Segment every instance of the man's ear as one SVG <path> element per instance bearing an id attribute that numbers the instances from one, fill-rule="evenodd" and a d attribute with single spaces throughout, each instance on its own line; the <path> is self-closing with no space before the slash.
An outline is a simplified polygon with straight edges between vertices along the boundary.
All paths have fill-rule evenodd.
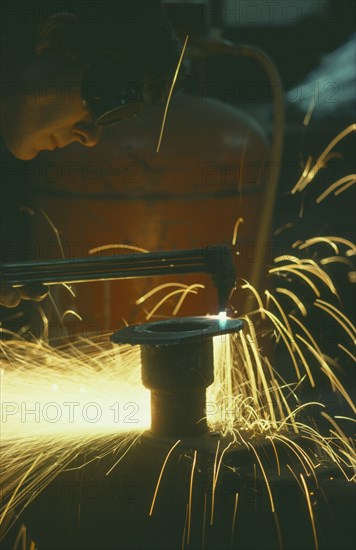
<path id="1" fill-rule="evenodd" d="M 43 23 L 41 25 L 39 29 L 35 45 L 35 51 L 36 55 L 41 56 L 49 50 L 66 51 L 71 41 L 69 37 L 74 35 L 75 28 L 77 20 L 75 16 L 68 12 L 59 12 L 52 15 Z"/>

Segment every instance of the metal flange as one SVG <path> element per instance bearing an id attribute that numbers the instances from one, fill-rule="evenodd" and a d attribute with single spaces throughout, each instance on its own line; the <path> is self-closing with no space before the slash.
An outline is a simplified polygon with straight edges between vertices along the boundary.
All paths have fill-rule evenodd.
<path id="1" fill-rule="evenodd" d="M 161 321 L 129 326 L 122 329 L 112 335 L 111 340 L 115 343 L 125 343 L 133 345 L 137 344 L 144 345 L 173 345 L 196 341 L 202 338 L 210 338 L 221 335 L 238 332 L 242 328 L 243 324 L 241 320 L 216 316 L 212 317 L 190 317 L 178 318 Z"/>

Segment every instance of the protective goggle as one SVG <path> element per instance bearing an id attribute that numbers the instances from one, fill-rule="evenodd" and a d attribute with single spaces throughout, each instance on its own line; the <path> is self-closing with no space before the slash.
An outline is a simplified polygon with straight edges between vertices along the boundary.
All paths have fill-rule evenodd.
<path id="1" fill-rule="evenodd" d="M 153 75 L 147 79 L 144 68 L 135 60 L 120 62 L 113 60 L 98 60 L 93 62 L 83 75 L 82 80 L 82 92 L 83 104 L 93 118 L 95 124 L 106 127 L 138 115 L 142 112 L 144 105 L 163 98 L 169 82 L 169 75 Z"/>

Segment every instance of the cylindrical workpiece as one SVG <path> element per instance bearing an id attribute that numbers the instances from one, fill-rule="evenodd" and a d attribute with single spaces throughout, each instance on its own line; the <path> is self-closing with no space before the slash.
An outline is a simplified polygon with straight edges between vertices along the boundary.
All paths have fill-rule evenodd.
<path id="1" fill-rule="evenodd" d="M 186 436 L 200 434 L 208 430 L 206 419 L 206 388 L 214 381 L 213 360 L 213 344 L 212 339 L 198 338 L 192 342 L 162 346 L 146 345 L 141 345 L 142 379 L 143 385 L 151 390 L 151 432 L 163 436 Z M 184 328 L 176 324 L 176 328 Z"/>
<path id="2" fill-rule="evenodd" d="M 178 391 L 174 392 L 168 392 L 160 390 L 151 390 L 151 432 L 157 435 L 164 436 L 174 436 L 178 437 L 198 435 L 207 432 L 208 428 L 206 418 L 206 388 L 204 387 L 188 391 L 182 392 Z"/>
<path id="3" fill-rule="evenodd" d="M 151 392 L 151 432 L 160 436 L 178 437 L 199 435 L 209 430 L 206 419 L 206 389 L 214 380 L 213 349 L 213 336 L 238 332 L 242 327 L 242 321 L 235 319 L 225 319 L 202 317 L 191 317 L 156 322 L 124 328 L 112 336 L 112 340 L 117 343 L 141 344 L 142 382 Z"/>

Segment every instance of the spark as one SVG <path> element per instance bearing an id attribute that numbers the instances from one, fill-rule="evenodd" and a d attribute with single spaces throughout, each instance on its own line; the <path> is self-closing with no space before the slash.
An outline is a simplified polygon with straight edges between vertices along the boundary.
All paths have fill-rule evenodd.
<path id="1" fill-rule="evenodd" d="M 289 290 L 284 288 L 278 287 L 277 286 L 276 291 L 277 292 L 286 295 L 291 298 L 291 299 L 296 305 L 299 309 L 303 317 L 307 317 L 307 311 L 302 301 L 298 298 L 296 294 Z"/>
<path id="2" fill-rule="evenodd" d="M 4 520 L 9 509 L 10 509 L 13 502 L 16 497 L 16 496 L 26 479 L 42 457 L 44 453 L 40 453 L 36 458 L 29 469 L 24 474 L 16 488 L 12 494 L 1 516 L 0 517 L 0 526 L 1 526 Z"/>
<path id="3" fill-rule="evenodd" d="M 318 550 L 318 541 L 315 523 L 313 511 L 311 502 L 310 500 L 309 491 L 304 477 L 301 473 L 300 476 L 302 483 L 306 499 L 308 506 L 309 513 L 312 526 L 314 541 L 316 550 Z"/>
<path id="4" fill-rule="evenodd" d="M 301 250 L 315 244 L 323 243 L 324 242 L 328 244 L 332 247 L 336 254 L 339 254 L 339 250 L 336 244 L 337 243 L 343 244 L 349 247 L 349 251 L 346 251 L 346 255 L 350 255 L 356 253 L 356 246 L 349 240 L 343 237 L 335 236 L 325 236 L 321 237 L 315 237 L 308 239 L 303 243 L 299 244 L 300 242 L 299 240 L 298 247 Z"/>
<path id="5" fill-rule="evenodd" d="M 61 317 L 61 321 L 63 321 L 66 316 L 71 315 L 77 318 L 78 320 L 83 321 L 83 319 L 80 315 L 80 314 L 73 310 L 69 309 L 64 312 Z"/>
<path id="6" fill-rule="evenodd" d="M 247 316 L 247 334 L 240 334 L 216 345 L 214 340 L 215 353 L 222 354 L 223 361 L 217 364 L 216 381 L 213 389 L 218 403 L 222 403 L 222 399 L 230 398 L 230 404 L 237 404 L 241 415 L 218 420 L 217 428 L 223 431 L 227 429 L 234 434 L 241 421 L 245 422 L 245 429 L 251 429 L 255 432 L 266 433 L 266 437 L 270 442 L 274 437 L 285 442 L 298 457 L 306 472 L 310 471 L 313 466 L 307 454 L 300 448 L 292 443 L 288 434 L 289 423 L 297 431 L 307 434 L 311 434 L 312 438 L 322 445 L 335 463 L 339 464 L 340 470 L 344 472 L 341 455 L 344 453 L 348 461 L 352 455 L 351 447 L 344 443 L 345 435 L 339 431 L 337 435 L 341 445 L 345 446 L 338 451 L 332 449 L 329 442 L 311 431 L 306 425 L 295 422 L 295 418 L 301 409 L 307 407 L 306 403 L 294 409 L 290 408 L 281 387 L 277 382 L 273 374 L 273 370 L 268 360 L 264 361 L 271 376 L 270 387 L 262 366 L 262 358 L 258 351 L 258 339 L 252 322 Z M 37 342 L 33 343 L 19 341 L 15 346 L 11 343 L 4 345 L 4 350 L 12 364 L 20 362 L 25 365 L 31 356 L 35 357 L 43 352 L 43 343 Z M 68 400 L 67 383 L 63 378 L 63 372 L 58 367 L 53 370 L 63 351 L 52 350 L 46 358 L 47 366 L 51 371 L 51 375 L 43 377 L 51 386 L 57 397 L 58 393 L 64 391 Z M 46 460 L 43 464 L 46 474 L 36 478 L 22 496 L 22 500 L 30 495 L 31 487 L 35 488 L 35 495 L 52 479 L 58 474 L 58 465 L 45 466 Z M 215 504 L 215 493 L 224 455 L 230 446 L 237 443 L 236 436 L 220 454 L 218 444 L 214 463 L 211 519 L 213 523 Z M 96 370 L 101 367 L 98 378 L 106 377 L 106 386 L 109 381 L 111 385 L 113 377 L 107 378 L 113 365 L 106 363 L 111 356 L 111 351 L 107 350 L 100 356 L 92 357 L 91 361 Z M 110 432 L 110 426 L 109 431 L 105 428 L 98 447 L 98 455 L 112 452 L 113 445 L 112 440 L 108 439 Z M 150 511 L 150 516 L 153 512 L 158 492 L 169 457 L 180 441 L 177 441 L 171 448 L 164 461 L 155 490 Z M 242 352 L 245 364 L 247 378 L 238 370 L 232 368 L 233 357 L 239 356 Z M 121 350 L 116 360 L 119 365 L 129 360 L 131 369 L 134 356 Z M 23 459 L 28 464 L 33 464 L 33 458 L 22 451 L 21 466 L 16 462 L 18 471 L 24 470 Z M 92 387 L 84 382 L 88 375 L 77 378 L 79 393 L 83 389 L 90 391 Z M 266 410 L 274 400 L 278 404 L 279 418 L 273 417 L 271 407 L 266 417 Z M 69 449 L 62 454 L 60 461 L 63 465 L 68 463 L 73 455 L 73 451 Z M 74 362 L 72 356 L 70 362 L 70 372 L 77 372 L 80 361 L 75 353 Z M 186 534 L 188 542 L 190 534 L 191 509 L 188 502 Z M 19 489 L 15 494 L 12 486 L 13 497 L 7 508 L 20 503 Z M 242 441 L 253 449 L 253 440 L 243 439 L 240 431 L 236 433 Z M 67 433 L 59 448 L 65 448 L 71 439 L 71 435 Z M 126 365 L 120 376 L 120 371 L 114 373 L 122 385 L 122 374 L 129 371 Z M 98 431 L 96 428 L 93 433 L 82 439 L 83 444 L 93 438 Z M 276 458 L 278 471 L 280 471 L 277 448 L 272 444 Z M 267 474 L 257 453 L 257 457 L 266 480 Z M 71 351 L 73 355 L 74 346 L 66 350 L 67 360 Z M 191 473 L 191 490 L 192 481 L 196 466 L 196 461 Z M 115 447 L 119 449 L 119 457 L 124 456 L 117 442 Z M 45 444 L 47 435 L 45 431 L 41 440 Z M 74 450 L 74 454 L 78 454 L 81 446 L 77 446 Z M 56 370 L 61 371 L 61 378 L 56 377 Z M 3 370 L 3 375 L 6 379 L 10 373 Z M 251 395 L 255 404 L 252 408 L 250 405 Z M 120 460 L 120 458 L 107 473 L 107 476 Z M 131 446 L 135 444 L 137 435 L 132 439 Z M 22 355 L 26 350 L 26 360 Z M 129 452 L 129 448 L 125 447 L 125 453 Z M 258 391 L 260 384 L 263 392 Z M 283 405 L 287 412 L 283 413 Z M 271 499 L 271 507 L 275 504 Z M 44 452 L 49 453 L 44 446 Z M 98 345 L 98 352 L 102 348 Z M 41 456 L 38 461 L 43 462 Z M 55 456 L 54 452 L 49 456 Z"/>
<path id="7" fill-rule="evenodd" d="M 333 147 L 345 137 L 356 130 L 356 123 L 350 125 L 336 136 L 327 146 L 322 153 L 318 158 L 314 165 L 311 168 L 312 160 L 310 156 L 308 159 L 302 175 L 291 191 L 292 194 L 303 191 L 307 185 L 311 182 L 319 171 L 319 170 L 323 168 L 327 162 L 328 156 Z"/>
<path id="8" fill-rule="evenodd" d="M 103 456 L 114 449 L 124 449 L 132 438 L 132 430 L 142 430 L 149 427 L 150 419 L 149 393 L 140 383 L 140 358 L 134 348 L 118 346 L 116 350 L 98 345 L 100 351 L 95 352 L 96 342 L 81 339 L 78 346 L 71 344 L 55 350 L 42 341 L 29 342 L 18 338 L 13 340 L 1 342 L 1 421 L 2 443 L 1 456 L 3 469 L 0 478 L 4 485 L 3 504 L 0 509 L 2 519 L 13 508 L 30 502 L 62 469 L 67 467 L 88 443 L 94 444 Z M 37 453 L 32 452 L 35 447 L 39 449 Z M 124 410 L 125 404 L 130 406 Z"/>
<path id="9" fill-rule="evenodd" d="M 314 94 L 311 99 L 308 109 L 306 113 L 303 122 L 303 124 L 306 128 L 309 124 L 312 116 L 312 114 L 315 108 L 316 104 L 315 98 L 315 94 Z"/>
<path id="10" fill-rule="evenodd" d="M 347 439 L 344 433 L 339 426 L 332 417 L 325 412 L 324 411 L 320 414 L 330 422 L 340 437 L 340 441 L 344 441 L 343 442 L 349 449 L 351 451 L 353 450 L 349 444 L 348 445 Z"/>
<path id="11" fill-rule="evenodd" d="M 238 504 L 239 494 L 240 493 L 236 492 L 235 497 L 233 515 L 231 530 L 230 541 L 230 546 L 233 547 L 234 534 L 236 522 L 237 512 Z"/>
<path id="12" fill-rule="evenodd" d="M 322 258 L 319 262 L 323 265 L 327 265 L 330 263 L 337 263 L 335 262 L 343 263 L 348 266 L 351 267 L 354 265 L 348 259 L 341 256 L 329 256 L 331 257 Z"/>
<path id="13" fill-rule="evenodd" d="M 283 418 L 278 427 L 277 432 L 280 432 L 288 421 L 293 417 L 295 418 L 296 414 L 301 410 L 312 405 L 316 405 L 321 407 L 325 407 L 326 406 L 321 403 L 317 402 L 310 402 L 303 404 L 298 407 L 292 411 L 291 410 L 290 414 Z"/>
<path id="14" fill-rule="evenodd" d="M 206 526 L 207 508 L 207 495 L 208 494 L 204 493 L 204 506 L 203 513 L 202 532 L 202 550 L 206 549 L 205 548 L 205 536 Z"/>
<path id="15" fill-rule="evenodd" d="M 301 490 L 303 491 L 303 487 L 298 477 L 294 471 L 289 464 L 286 464 L 287 467 L 292 474 Z"/>
<path id="16" fill-rule="evenodd" d="M 263 312 L 264 311 L 262 299 L 261 299 L 260 295 L 254 286 L 252 286 L 249 282 L 245 281 L 245 284 L 241 286 L 241 290 L 248 289 L 252 292 L 255 297 L 258 304 L 261 312 Z"/>
<path id="17" fill-rule="evenodd" d="M 274 295 L 267 290 L 266 289 L 265 294 L 269 300 L 270 299 L 275 305 L 280 314 L 285 326 L 288 333 L 292 335 L 292 331 L 286 315 L 283 309 L 278 301 L 274 296 Z"/>
<path id="18" fill-rule="evenodd" d="M 255 345 L 253 345 L 253 341 L 249 335 L 246 335 L 253 353 L 254 359 L 258 369 L 259 377 L 262 382 L 263 388 L 264 388 L 264 392 L 270 413 L 271 423 L 272 426 L 276 427 L 276 420 L 273 405 L 273 401 L 272 401 L 267 381 L 265 376 L 263 367 Z"/>
<path id="19" fill-rule="evenodd" d="M 278 454 L 277 449 L 274 442 L 273 437 L 267 435 L 267 439 L 271 442 L 276 459 L 277 471 L 277 475 L 280 476 L 281 474 L 281 470 L 279 458 Z"/>
<path id="20" fill-rule="evenodd" d="M 147 292 L 147 293 L 135 301 L 136 305 L 140 305 L 146 301 L 149 298 L 161 290 L 167 288 L 172 287 L 185 289 L 189 286 L 181 283 L 164 283 Z"/>
<path id="21" fill-rule="evenodd" d="M 337 196 L 344 192 L 345 191 L 354 184 L 354 180 L 352 180 L 346 184 L 342 187 L 336 191 L 335 191 L 334 195 Z"/>
<path id="22" fill-rule="evenodd" d="M 163 463 L 158 479 L 154 493 L 154 494 L 152 502 L 150 509 L 149 514 L 150 517 L 153 513 L 153 511 L 157 496 L 159 488 L 163 474 L 164 471 L 169 458 L 174 450 L 179 444 L 182 440 L 179 440 L 175 442 L 175 443 L 170 449 L 167 454 Z"/>
<path id="23" fill-rule="evenodd" d="M 290 222 L 286 223 L 274 231 L 274 235 L 276 236 L 280 235 L 283 231 L 287 229 L 291 229 L 294 225 L 293 223 Z"/>
<path id="24" fill-rule="evenodd" d="M 41 208 L 40 207 L 40 211 L 46 220 L 53 232 L 56 238 L 59 249 L 61 253 L 62 258 L 65 258 L 65 256 L 63 248 L 58 229 L 53 222 L 46 212 Z"/>
<path id="25" fill-rule="evenodd" d="M 344 351 L 347 355 L 349 355 L 354 362 L 356 362 L 356 356 L 351 353 L 346 347 L 339 343 L 338 342 L 338 347 Z"/>
<path id="26" fill-rule="evenodd" d="M 2 421 L 3 437 L 2 462 L 5 466 L 2 480 L 7 491 L 0 513 L 0 523 L 14 508 L 20 513 L 60 472 L 83 468 L 94 459 L 86 457 L 78 468 L 73 461 L 90 445 L 95 451 L 95 458 L 115 453 L 115 459 L 105 475 L 110 475 L 135 445 L 150 421 L 149 394 L 141 385 L 139 349 L 117 345 L 115 349 L 97 341 L 82 338 L 78 347 L 74 345 L 52 348 L 43 341 L 28 342 L 18 337 L 13 341 L 1 342 Z M 208 390 L 208 399 L 216 408 L 208 421 L 209 427 L 231 438 L 221 451 L 222 440 L 218 440 L 214 459 L 210 522 L 213 526 L 216 504 L 216 487 L 225 465 L 222 460 L 231 447 L 243 446 L 252 451 L 262 472 L 279 535 L 278 520 L 269 479 L 256 444 L 256 436 L 269 443 L 276 460 L 277 476 L 281 475 L 282 466 L 278 452 L 281 443 L 298 460 L 299 475 L 287 464 L 306 498 L 316 545 L 317 541 L 315 523 L 305 476 L 318 482 L 318 468 L 323 461 L 330 460 L 349 482 L 355 478 L 356 457 L 352 442 L 336 422 L 336 418 L 355 421 L 344 416 L 332 417 L 327 413 L 325 405 L 317 401 L 301 402 L 297 396 L 297 389 L 307 381 L 317 388 L 313 374 L 316 367 L 327 377 L 333 390 L 343 397 L 355 413 L 355 405 L 333 369 L 337 362 L 326 356 L 307 326 L 308 308 L 298 296 L 298 291 L 278 286 L 276 292 L 289 298 L 297 308 L 287 314 L 279 300 L 269 291 L 254 288 L 248 281 L 243 281 L 242 289 L 251 291 L 259 308 L 244 316 L 245 328 L 237 335 L 214 339 L 215 380 Z M 314 259 L 301 259 L 291 253 L 275 258 L 275 263 L 289 262 L 269 269 L 270 274 L 283 275 L 284 280 L 298 277 L 312 289 L 315 297 L 311 307 L 322 309 L 354 340 L 355 330 L 350 319 L 337 307 L 323 299 L 326 290 L 338 297 L 333 281 Z M 36 408 L 31 413 L 30 407 L 39 402 L 41 415 L 52 394 L 63 411 L 67 402 L 75 404 L 82 410 L 89 403 L 98 403 L 106 414 L 96 423 L 60 418 L 58 422 L 36 422 Z M 287 383 L 273 366 L 270 359 L 262 354 L 263 345 L 256 319 L 271 323 L 277 343 L 285 346 L 298 381 Z M 323 265 L 337 261 L 349 262 L 349 258 L 356 253 L 356 246 L 346 238 L 335 236 L 320 236 L 294 242 L 291 248 L 301 250 L 316 245 L 327 244 L 336 255 L 322 258 L 319 263 Z M 204 286 L 166 283 L 145 294 L 136 302 L 139 306 L 165 288 L 169 292 L 147 314 L 149 319 L 169 297 L 181 295 L 173 311 L 174 316 L 188 294 Z M 194 451 L 182 545 L 190 543 L 194 478 L 197 468 L 197 451 Z M 317 432 L 317 425 L 299 421 L 297 416 L 312 406 L 321 407 L 321 414 L 329 423 L 327 436 Z M 177 440 L 170 448 L 162 464 L 148 514 L 152 516 L 168 461 L 181 440 Z M 131 426 L 122 422 L 123 410 L 119 406 L 126 402 L 140 403 L 138 422 Z M 311 156 L 307 161 L 298 190 L 308 184 L 308 178 L 319 170 L 329 157 L 330 149 L 320 156 L 318 166 L 313 168 Z M 243 497 L 236 492 L 232 517 L 231 542 L 235 533 L 238 504 Z M 89 251 L 94 253 L 114 247 L 145 251 L 130 245 L 105 245 Z M 207 496 L 205 492 L 202 539 L 205 546 L 207 514 Z M 320 449 L 317 455 L 309 447 L 306 451 L 299 441 L 310 441 Z M 236 246 L 238 229 L 243 220 L 239 218 L 235 224 L 232 241 Z M 353 359 L 353 353 L 338 342 L 338 348 Z M 46 408 L 47 420 L 58 411 L 53 404 L 52 409 Z M 21 403 L 25 404 L 26 423 L 21 422 Z M 222 325 L 226 318 L 226 311 L 219 315 Z M 39 450 L 33 453 L 35 441 Z"/>
<path id="27" fill-rule="evenodd" d="M 310 259 L 305 259 L 303 260 L 299 260 L 296 265 L 287 265 L 281 266 L 277 268 L 271 268 L 268 272 L 272 274 L 277 273 L 279 274 L 284 271 L 288 272 L 293 273 L 304 279 L 307 283 L 313 290 L 316 296 L 320 297 L 320 292 L 314 283 L 302 272 L 306 272 L 311 274 L 315 276 L 325 284 L 333 295 L 338 296 L 336 289 L 331 279 L 327 273 L 314 261 Z"/>
<path id="28" fill-rule="evenodd" d="M 232 246 L 234 246 L 236 245 L 237 239 L 238 230 L 241 224 L 244 223 L 244 219 L 241 217 L 239 217 L 235 223 L 233 233 L 232 242 Z"/>
<path id="29" fill-rule="evenodd" d="M 253 446 L 251 443 L 248 443 L 250 447 L 254 453 L 261 469 L 262 474 L 264 478 L 269 496 L 270 501 L 271 509 L 274 514 L 275 510 L 274 502 L 270 486 L 267 475 L 257 451 Z"/>
<path id="30" fill-rule="evenodd" d="M 109 475 L 113 470 L 124 458 L 131 449 L 137 442 L 140 437 L 141 434 L 140 434 L 136 437 L 135 437 L 131 443 L 127 448 L 119 457 L 119 458 L 108 471 L 105 475 Z"/>
<path id="31" fill-rule="evenodd" d="M 323 305 L 327 308 L 330 309 L 335 312 L 338 316 L 344 320 L 346 324 L 350 327 L 354 334 L 355 328 L 353 324 L 350 319 L 337 308 L 330 303 L 324 301 L 320 299 L 316 301 L 316 304 Z M 354 335 L 351 337 L 354 338 Z"/>
<path id="32" fill-rule="evenodd" d="M 247 344 L 247 340 L 243 332 L 241 332 L 240 337 L 245 358 L 246 358 L 245 367 L 250 384 L 252 396 L 254 402 L 258 407 L 259 402 L 258 400 L 256 380 L 251 355 L 248 348 Z"/>
<path id="33" fill-rule="evenodd" d="M 147 249 L 132 245 L 127 244 L 123 244 L 117 243 L 119 244 L 111 244 L 103 245 L 91 248 L 88 252 L 90 254 L 94 254 L 98 252 L 115 249 L 124 249 L 142 253 L 148 253 L 149 251 Z"/>
<path id="34" fill-rule="evenodd" d="M 328 366 L 325 361 L 306 340 L 299 335 L 296 336 L 303 342 L 318 361 L 321 365 L 322 369 L 326 372 L 332 384 L 336 387 L 354 412 L 356 412 L 356 408 L 353 403 L 351 398 L 341 383 L 335 375 Z"/>
<path id="35" fill-rule="evenodd" d="M 346 315 L 344 315 L 341 311 L 331 304 L 319 299 L 315 301 L 315 306 L 327 312 L 330 316 L 334 318 L 337 322 L 344 330 L 350 337 L 353 342 L 355 342 L 355 329 L 353 325 Z"/>
<path id="36" fill-rule="evenodd" d="M 282 550 L 283 550 L 283 542 L 282 533 L 278 517 L 276 513 L 273 514 L 273 515 L 277 532 L 278 539 L 279 545 L 279 549 Z"/>
<path id="37" fill-rule="evenodd" d="M 347 185 L 342 187 L 342 191 L 340 188 L 338 192 L 341 192 L 346 189 L 351 185 L 356 182 L 356 174 L 351 174 L 341 178 L 328 187 L 316 200 L 317 205 L 318 204 L 323 201 L 326 197 L 336 189 L 342 185 L 342 184 L 347 183 Z"/>
<path id="38" fill-rule="evenodd" d="M 187 543 L 189 546 L 190 540 L 191 521 L 192 511 L 192 503 L 193 487 L 194 475 L 197 459 L 197 452 L 195 449 L 194 454 L 194 456 L 192 466 L 190 479 L 189 494 L 188 508 L 187 535 Z"/>
<path id="39" fill-rule="evenodd" d="M 322 353 L 314 338 L 312 336 L 310 332 L 305 326 L 298 318 L 291 314 L 289 314 L 290 319 L 292 319 L 303 331 L 309 338 L 312 343 L 314 347 L 314 348 L 319 355 L 320 356 L 322 356 Z"/>
<path id="40" fill-rule="evenodd" d="M 223 458 L 228 449 L 232 446 L 233 442 L 231 442 L 225 447 L 221 453 L 219 460 L 218 459 L 218 455 L 220 444 L 219 440 L 217 447 L 215 456 L 213 474 L 212 493 L 211 508 L 211 512 L 210 525 L 213 525 L 214 521 L 215 499 L 215 495 L 217 482 L 219 477 L 219 474 Z"/>
<path id="41" fill-rule="evenodd" d="M 186 507 L 186 511 L 184 525 L 182 536 L 182 541 L 181 550 L 184 550 L 186 537 L 187 525 L 188 520 L 189 506 L 187 502 Z"/>
<path id="42" fill-rule="evenodd" d="M 201 284 L 194 284 L 189 286 L 183 291 L 181 296 L 177 304 L 172 313 L 173 317 L 177 315 L 184 301 L 189 293 L 193 294 L 197 294 L 197 292 L 193 289 L 195 289 L 199 288 L 204 290 L 205 286 Z"/>
<path id="43" fill-rule="evenodd" d="M 146 319 L 149 320 L 164 303 L 172 297 L 178 294 L 182 295 L 174 310 L 173 314 L 176 314 L 180 308 L 184 300 L 188 294 L 197 294 L 197 291 L 193 289 L 197 287 L 200 288 L 204 288 L 204 285 L 195 284 L 188 286 L 183 290 L 176 290 L 171 292 L 165 296 L 153 307 L 151 311 L 147 314 Z"/>
<path id="44" fill-rule="evenodd" d="M 220 444 L 220 440 L 218 440 L 215 454 L 213 470 L 213 484 L 212 488 L 211 505 L 210 525 L 213 525 L 214 512 L 215 488 L 215 484 L 217 477 L 216 478 L 217 465 L 218 455 Z"/>
<path id="45" fill-rule="evenodd" d="M 65 283 L 61 283 L 61 284 L 71 295 L 71 296 L 75 298 L 76 296 L 76 295 L 72 288 L 69 284 Z"/>
<path id="46" fill-rule="evenodd" d="M 310 278 L 306 276 L 306 275 L 296 268 L 295 267 L 286 265 L 288 266 L 282 266 L 277 268 L 273 268 L 269 269 L 269 273 L 272 274 L 277 273 L 275 274 L 281 275 L 279 274 L 285 272 L 289 273 L 294 274 L 303 279 L 312 290 L 317 297 L 320 297 L 321 295 L 317 287 Z"/>
<path id="47" fill-rule="evenodd" d="M 284 256 L 279 256 L 273 259 L 274 263 L 278 263 L 282 261 L 290 261 L 294 263 L 298 263 L 300 260 L 298 257 L 290 255 L 282 255 Z"/>
<path id="48" fill-rule="evenodd" d="M 276 380 L 273 374 L 273 370 L 269 361 L 265 356 L 265 362 L 268 369 L 271 375 L 271 384 L 272 382 L 271 388 L 273 392 L 274 399 L 276 403 L 279 412 L 280 418 L 284 417 L 282 402 L 282 400 L 288 414 L 291 415 L 292 412 L 286 400 L 283 392 Z M 292 417 L 292 423 L 294 431 L 297 433 L 298 431 L 295 425 L 294 419 Z"/>
<path id="49" fill-rule="evenodd" d="M 162 122 L 160 134 L 156 151 L 157 154 L 160 150 L 161 143 L 164 129 L 168 110 L 171 98 L 173 91 L 178 75 L 183 58 L 186 48 L 188 40 L 188 34 L 186 37 L 178 63 L 174 76 L 169 93 L 166 104 Z"/>
<path id="50" fill-rule="evenodd" d="M 20 541 L 22 541 L 21 548 L 21 550 L 25 550 L 27 549 L 29 543 L 29 550 L 36 550 L 36 546 L 34 541 L 30 539 L 29 541 L 27 538 L 28 536 L 26 526 L 22 524 L 18 532 L 13 548 L 13 550 L 18 550 Z"/>
<path id="51" fill-rule="evenodd" d="M 265 313 L 270 319 L 277 329 L 283 340 L 287 349 L 292 360 L 295 371 L 299 381 L 301 378 L 301 374 L 295 357 L 294 350 L 299 352 L 300 357 L 302 356 L 298 347 L 295 342 L 295 340 L 292 334 L 288 332 L 277 316 L 273 314 L 269 311 L 265 309 Z M 306 368 L 309 370 L 309 367 Z"/>
<path id="52" fill-rule="evenodd" d="M 336 419 L 340 419 L 349 420 L 347 421 L 355 422 L 356 424 L 356 419 L 351 418 L 343 416 L 336 415 L 335 417 Z"/>

